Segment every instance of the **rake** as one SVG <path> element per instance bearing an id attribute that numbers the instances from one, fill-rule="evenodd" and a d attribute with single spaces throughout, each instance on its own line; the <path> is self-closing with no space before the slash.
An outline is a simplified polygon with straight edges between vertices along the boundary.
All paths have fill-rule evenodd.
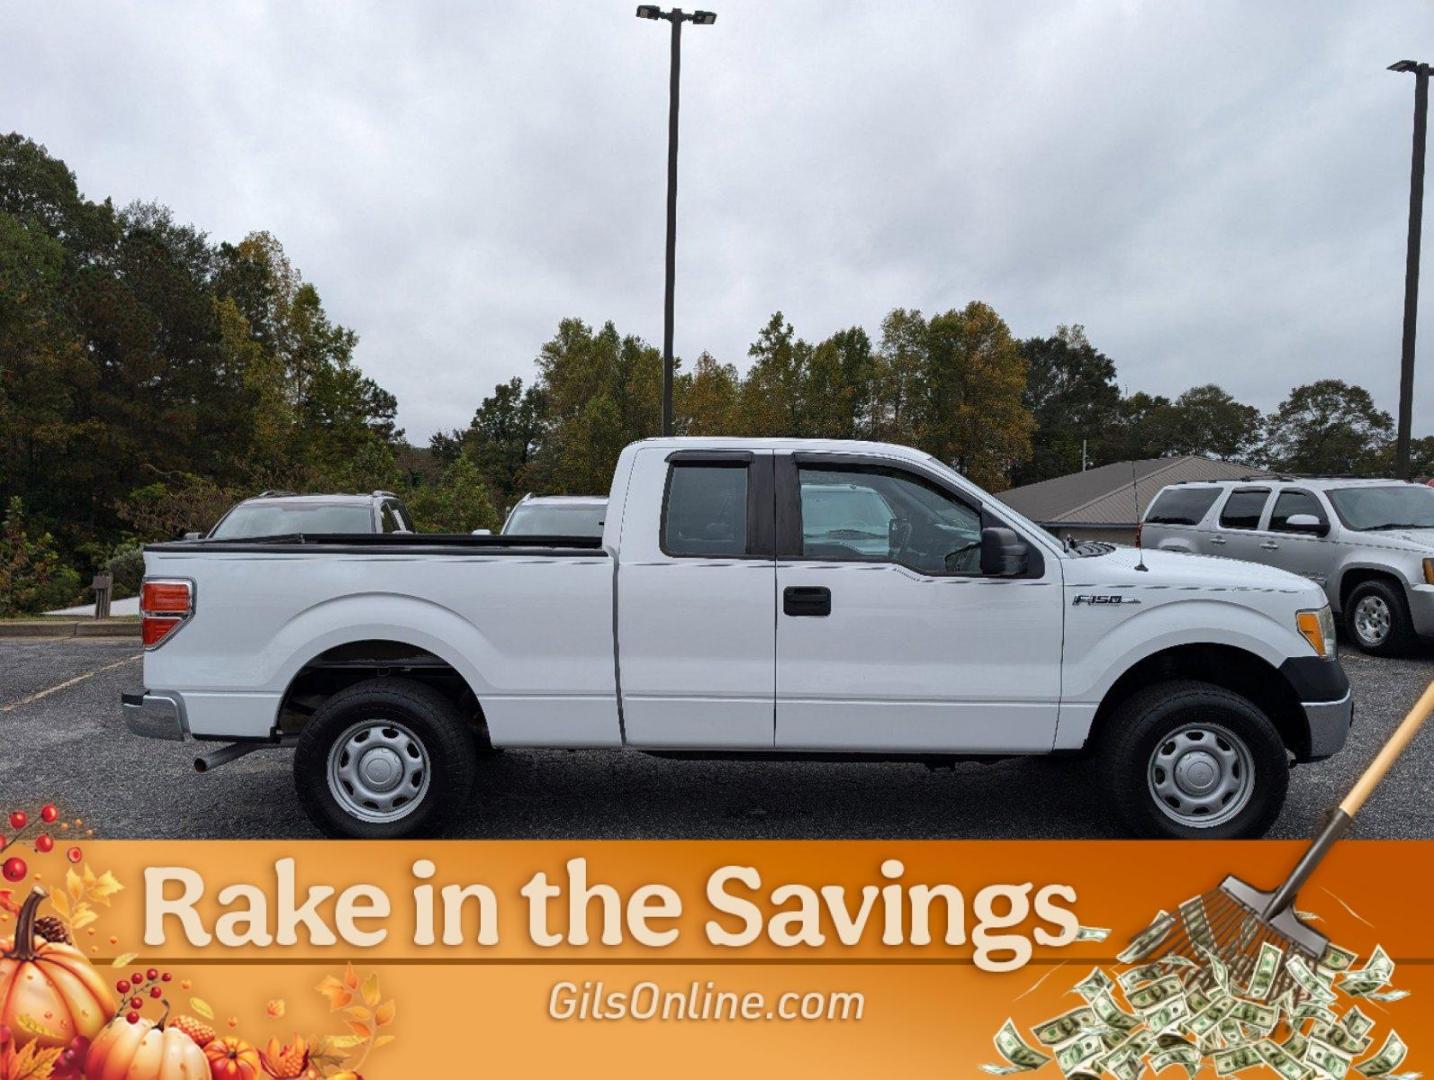
<path id="1" fill-rule="evenodd" d="M 1208 985 L 1215 981 L 1206 962 L 1215 956 L 1228 970 L 1230 986 L 1248 987 L 1264 943 L 1281 949 L 1280 966 L 1263 1000 L 1273 1001 L 1292 989 L 1297 999 L 1305 994 L 1286 964 L 1291 956 L 1301 956 L 1311 972 L 1324 954 L 1330 939 L 1300 920 L 1293 907 L 1297 895 L 1335 843 L 1350 828 L 1357 813 L 1434 710 L 1434 685 L 1432 681 L 1337 808 L 1329 812 L 1324 825 L 1281 885 L 1265 892 L 1230 874 L 1217 889 L 1181 904 L 1178 916 L 1165 916 L 1169 923 L 1162 937 L 1160 924 L 1151 925 L 1140 937 L 1155 937 L 1139 960 L 1156 961 L 1179 957 L 1196 963 L 1188 972 L 1189 983 Z"/>

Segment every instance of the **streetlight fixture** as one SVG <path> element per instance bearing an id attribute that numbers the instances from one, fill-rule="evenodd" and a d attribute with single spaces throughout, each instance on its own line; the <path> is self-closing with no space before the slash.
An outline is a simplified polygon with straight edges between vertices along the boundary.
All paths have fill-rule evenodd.
<path id="1" fill-rule="evenodd" d="M 1388 68 L 1392 71 L 1414 74 L 1416 78 L 1409 220 L 1407 250 L 1398 429 L 1396 456 L 1396 471 L 1399 479 L 1410 480 L 1410 452 L 1420 256 L 1428 99 L 1430 64 L 1403 59 Z"/>
<path id="2" fill-rule="evenodd" d="M 669 437 L 673 431 L 673 351 L 677 169 L 681 30 L 684 21 L 700 26 L 711 25 L 716 21 L 716 14 L 709 11 L 684 12 L 680 7 L 664 12 L 656 5 L 644 4 L 638 6 L 635 13 L 637 17 L 650 20 L 668 20 L 671 25 L 671 60 L 670 65 L 666 229 L 666 261 L 661 434 Z"/>

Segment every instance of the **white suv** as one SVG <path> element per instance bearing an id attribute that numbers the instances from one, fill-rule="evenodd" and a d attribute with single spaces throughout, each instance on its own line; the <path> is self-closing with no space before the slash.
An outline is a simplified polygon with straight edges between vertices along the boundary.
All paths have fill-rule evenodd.
<path id="1" fill-rule="evenodd" d="M 1391 480 L 1254 476 L 1242 480 L 1176 484 L 1162 488 L 1146 512 L 1140 531 L 1145 547 L 1220 556 L 1260 563 L 1297 573 L 1321 585 L 1352 639 L 1363 651 L 1378 655 L 1395 655 L 1410 650 L 1417 637 L 1434 637 L 1434 488 Z"/>

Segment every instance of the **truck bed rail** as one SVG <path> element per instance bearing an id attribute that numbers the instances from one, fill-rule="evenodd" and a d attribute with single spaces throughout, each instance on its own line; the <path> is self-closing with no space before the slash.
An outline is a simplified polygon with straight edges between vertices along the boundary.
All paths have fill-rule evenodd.
<path id="1" fill-rule="evenodd" d="M 164 542 L 145 545 L 145 552 L 180 554 L 203 552 L 225 553 L 396 554 L 527 556 L 591 556 L 605 553 L 600 538 L 580 536 L 537 536 L 397 533 L 311 534 L 294 533 L 281 535 L 227 540 L 196 540 Z"/>

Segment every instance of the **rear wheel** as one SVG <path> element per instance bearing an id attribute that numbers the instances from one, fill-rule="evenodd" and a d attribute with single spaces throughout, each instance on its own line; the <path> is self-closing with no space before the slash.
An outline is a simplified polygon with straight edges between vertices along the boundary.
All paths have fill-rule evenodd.
<path id="1" fill-rule="evenodd" d="M 429 685 L 400 678 L 376 678 L 345 688 L 324 702 L 300 735 L 293 766 L 298 799 L 313 824 L 327 835 L 340 837 L 389 838 L 438 835 L 463 811 L 475 784 L 476 750 L 472 733 L 454 704 Z"/>
<path id="2" fill-rule="evenodd" d="M 1357 585 L 1352 591 L 1345 606 L 1346 629 L 1350 637 L 1362 651 L 1379 656 L 1397 656 L 1408 650 L 1414 637 L 1405 598 L 1401 590 L 1384 580 L 1370 580 Z"/>
<path id="3" fill-rule="evenodd" d="M 1119 817 L 1134 834 L 1146 837 L 1227 839 L 1262 836 L 1277 819 L 1287 793 L 1289 765 L 1285 746 L 1270 719 L 1246 698 L 1211 684 L 1182 679 L 1154 685 L 1137 692 L 1117 707 L 1102 743 L 1101 765 Z"/>

